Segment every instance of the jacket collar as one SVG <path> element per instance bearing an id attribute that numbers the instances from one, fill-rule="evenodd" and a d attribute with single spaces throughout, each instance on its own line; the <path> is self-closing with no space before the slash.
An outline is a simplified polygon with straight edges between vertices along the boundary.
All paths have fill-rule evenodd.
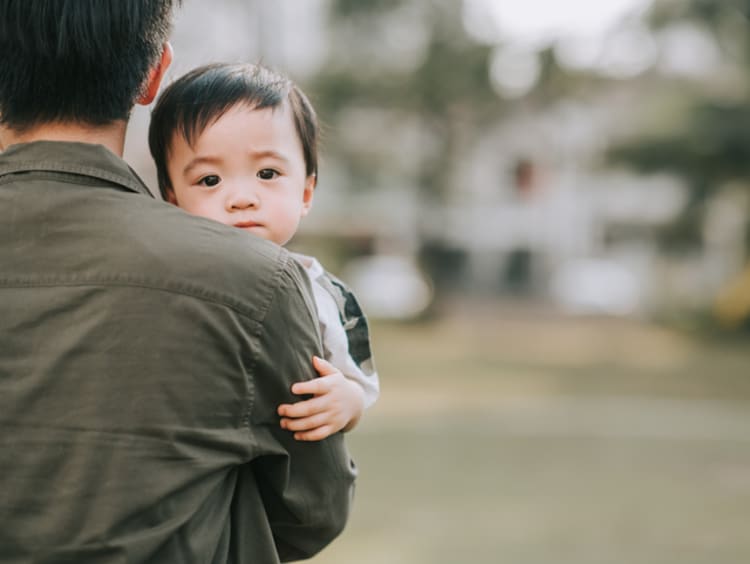
<path id="1" fill-rule="evenodd" d="M 83 143 L 50 141 L 36 141 L 29 143 L 12 145 L 0 154 L 0 176 L 20 172 L 42 171 L 66 173 L 91 177 L 107 181 L 133 192 L 153 196 L 144 183 L 132 168 L 122 159 L 103 146 Z"/>

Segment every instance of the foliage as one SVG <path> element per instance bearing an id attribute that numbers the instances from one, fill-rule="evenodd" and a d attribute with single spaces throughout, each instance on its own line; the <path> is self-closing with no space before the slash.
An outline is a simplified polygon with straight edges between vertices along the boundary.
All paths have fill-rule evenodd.
<path id="1" fill-rule="evenodd" d="M 630 163 L 643 172 L 673 171 L 683 176 L 700 196 L 704 190 L 735 178 L 750 176 L 750 108 L 742 104 L 720 104 L 709 100 L 695 106 L 683 129 L 661 137 L 637 140 L 612 149 L 609 154 L 611 160 Z"/>
<path id="2" fill-rule="evenodd" d="M 418 177 L 413 179 L 424 198 L 439 199 L 449 192 L 449 173 L 459 155 L 456 144 L 464 128 L 479 128 L 501 113 L 503 107 L 490 84 L 488 72 L 490 49 L 471 40 L 462 26 L 461 3 L 450 0 L 435 1 L 429 0 L 337 0 L 331 4 L 330 29 L 334 31 L 345 26 L 354 26 L 358 40 L 378 45 L 378 19 L 385 19 L 406 8 L 420 11 L 419 24 L 426 26 L 427 41 L 423 56 L 413 70 L 406 72 L 397 65 L 370 71 L 371 63 L 361 55 L 361 60 L 340 61 L 355 56 L 352 52 L 332 54 L 332 59 L 309 85 L 309 90 L 315 93 L 315 101 L 322 114 L 333 121 L 350 107 L 374 108 L 403 114 L 404 118 L 416 117 L 437 148 L 432 155 L 414 147 L 414 158 L 420 161 Z M 361 178 L 368 178 L 367 164 L 342 145 L 336 150 L 352 163 L 360 161 L 357 173 Z"/>
<path id="3" fill-rule="evenodd" d="M 750 110 L 743 95 L 739 96 L 740 101 L 723 99 L 709 92 L 700 96 L 690 105 L 681 127 L 660 136 L 633 139 L 613 147 L 606 156 L 610 162 L 625 164 L 643 172 L 670 172 L 682 177 L 691 190 L 691 200 L 683 215 L 663 231 L 662 240 L 669 249 L 700 244 L 703 204 L 710 195 L 729 181 L 750 178 Z M 691 0 L 687 1 L 657 1 L 651 15 L 651 23 L 655 29 L 662 29 L 681 22 L 688 22 L 702 27 L 713 34 L 726 60 L 742 70 L 745 91 L 750 83 L 750 35 L 747 28 L 750 11 L 750 0 Z"/>
<path id="4" fill-rule="evenodd" d="M 608 155 L 611 161 L 629 164 L 639 170 L 649 172 L 667 170 L 683 176 L 692 188 L 695 199 L 702 199 L 711 190 L 732 179 L 747 177 L 750 171 L 750 108 L 744 103 L 728 102 L 705 95 L 693 104 L 684 127 L 657 138 L 636 139 L 613 148 Z M 750 78 L 750 43 L 747 31 L 747 16 L 750 12 L 750 0 L 727 0 L 720 2 L 712 0 L 691 0 L 686 2 L 657 2 L 652 14 L 651 21 L 655 28 L 664 28 L 677 22 L 688 20 L 704 27 L 715 34 L 727 57 L 738 58 L 743 67 L 747 82 Z"/>

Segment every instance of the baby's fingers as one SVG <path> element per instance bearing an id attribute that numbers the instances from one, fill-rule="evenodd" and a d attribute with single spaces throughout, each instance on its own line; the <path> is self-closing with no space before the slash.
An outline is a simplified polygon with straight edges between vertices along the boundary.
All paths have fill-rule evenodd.
<path id="1" fill-rule="evenodd" d="M 280 423 L 282 428 L 287 430 L 296 432 L 301 431 L 307 431 L 321 427 L 328 424 L 328 417 L 324 414 L 317 414 L 309 417 L 297 418 L 294 419 L 290 418 L 282 418 Z"/>
<path id="2" fill-rule="evenodd" d="M 295 418 L 308 417 L 320 413 L 325 410 L 326 401 L 319 398 L 313 398 L 308 400 L 302 401 L 292 404 L 282 404 L 278 409 L 278 414 L 283 417 Z"/>
<path id="3" fill-rule="evenodd" d="M 329 378 L 323 377 L 319 377 L 308 381 L 300 382 L 293 384 L 291 391 L 297 395 L 322 395 L 331 392 L 333 382 Z"/>
<path id="4" fill-rule="evenodd" d="M 333 427 L 329 425 L 325 425 L 309 431 L 299 432 L 294 433 L 294 438 L 299 441 L 318 441 L 327 438 L 335 432 Z"/>
<path id="5" fill-rule="evenodd" d="M 322 358 L 314 355 L 313 360 L 313 365 L 315 369 L 316 369 L 320 376 L 325 376 L 337 373 L 338 369 L 334 365 Z"/>

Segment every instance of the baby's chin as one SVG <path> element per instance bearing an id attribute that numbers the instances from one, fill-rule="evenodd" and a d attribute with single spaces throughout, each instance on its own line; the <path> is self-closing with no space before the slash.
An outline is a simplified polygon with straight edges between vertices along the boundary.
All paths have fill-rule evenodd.
<path id="1" fill-rule="evenodd" d="M 276 237 L 266 226 L 259 224 L 253 224 L 251 225 L 234 225 L 236 228 L 280 245 L 284 245 L 289 240 Z"/>

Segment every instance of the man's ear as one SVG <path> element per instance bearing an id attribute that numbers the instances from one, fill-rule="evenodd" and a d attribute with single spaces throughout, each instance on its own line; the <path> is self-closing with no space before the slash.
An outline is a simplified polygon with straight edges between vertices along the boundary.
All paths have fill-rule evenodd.
<path id="1" fill-rule="evenodd" d="M 303 193 L 303 204 L 301 216 L 306 216 L 311 208 L 313 199 L 314 191 L 317 181 L 317 176 L 313 173 L 307 177 L 305 181 L 305 185 Z"/>
<path id="2" fill-rule="evenodd" d="M 173 50 L 170 42 L 165 42 L 161 55 L 157 63 L 150 71 L 142 93 L 136 102 L 141 105 L 148 105 L 155 99 L 164 76 L 173 59 Z"/>

